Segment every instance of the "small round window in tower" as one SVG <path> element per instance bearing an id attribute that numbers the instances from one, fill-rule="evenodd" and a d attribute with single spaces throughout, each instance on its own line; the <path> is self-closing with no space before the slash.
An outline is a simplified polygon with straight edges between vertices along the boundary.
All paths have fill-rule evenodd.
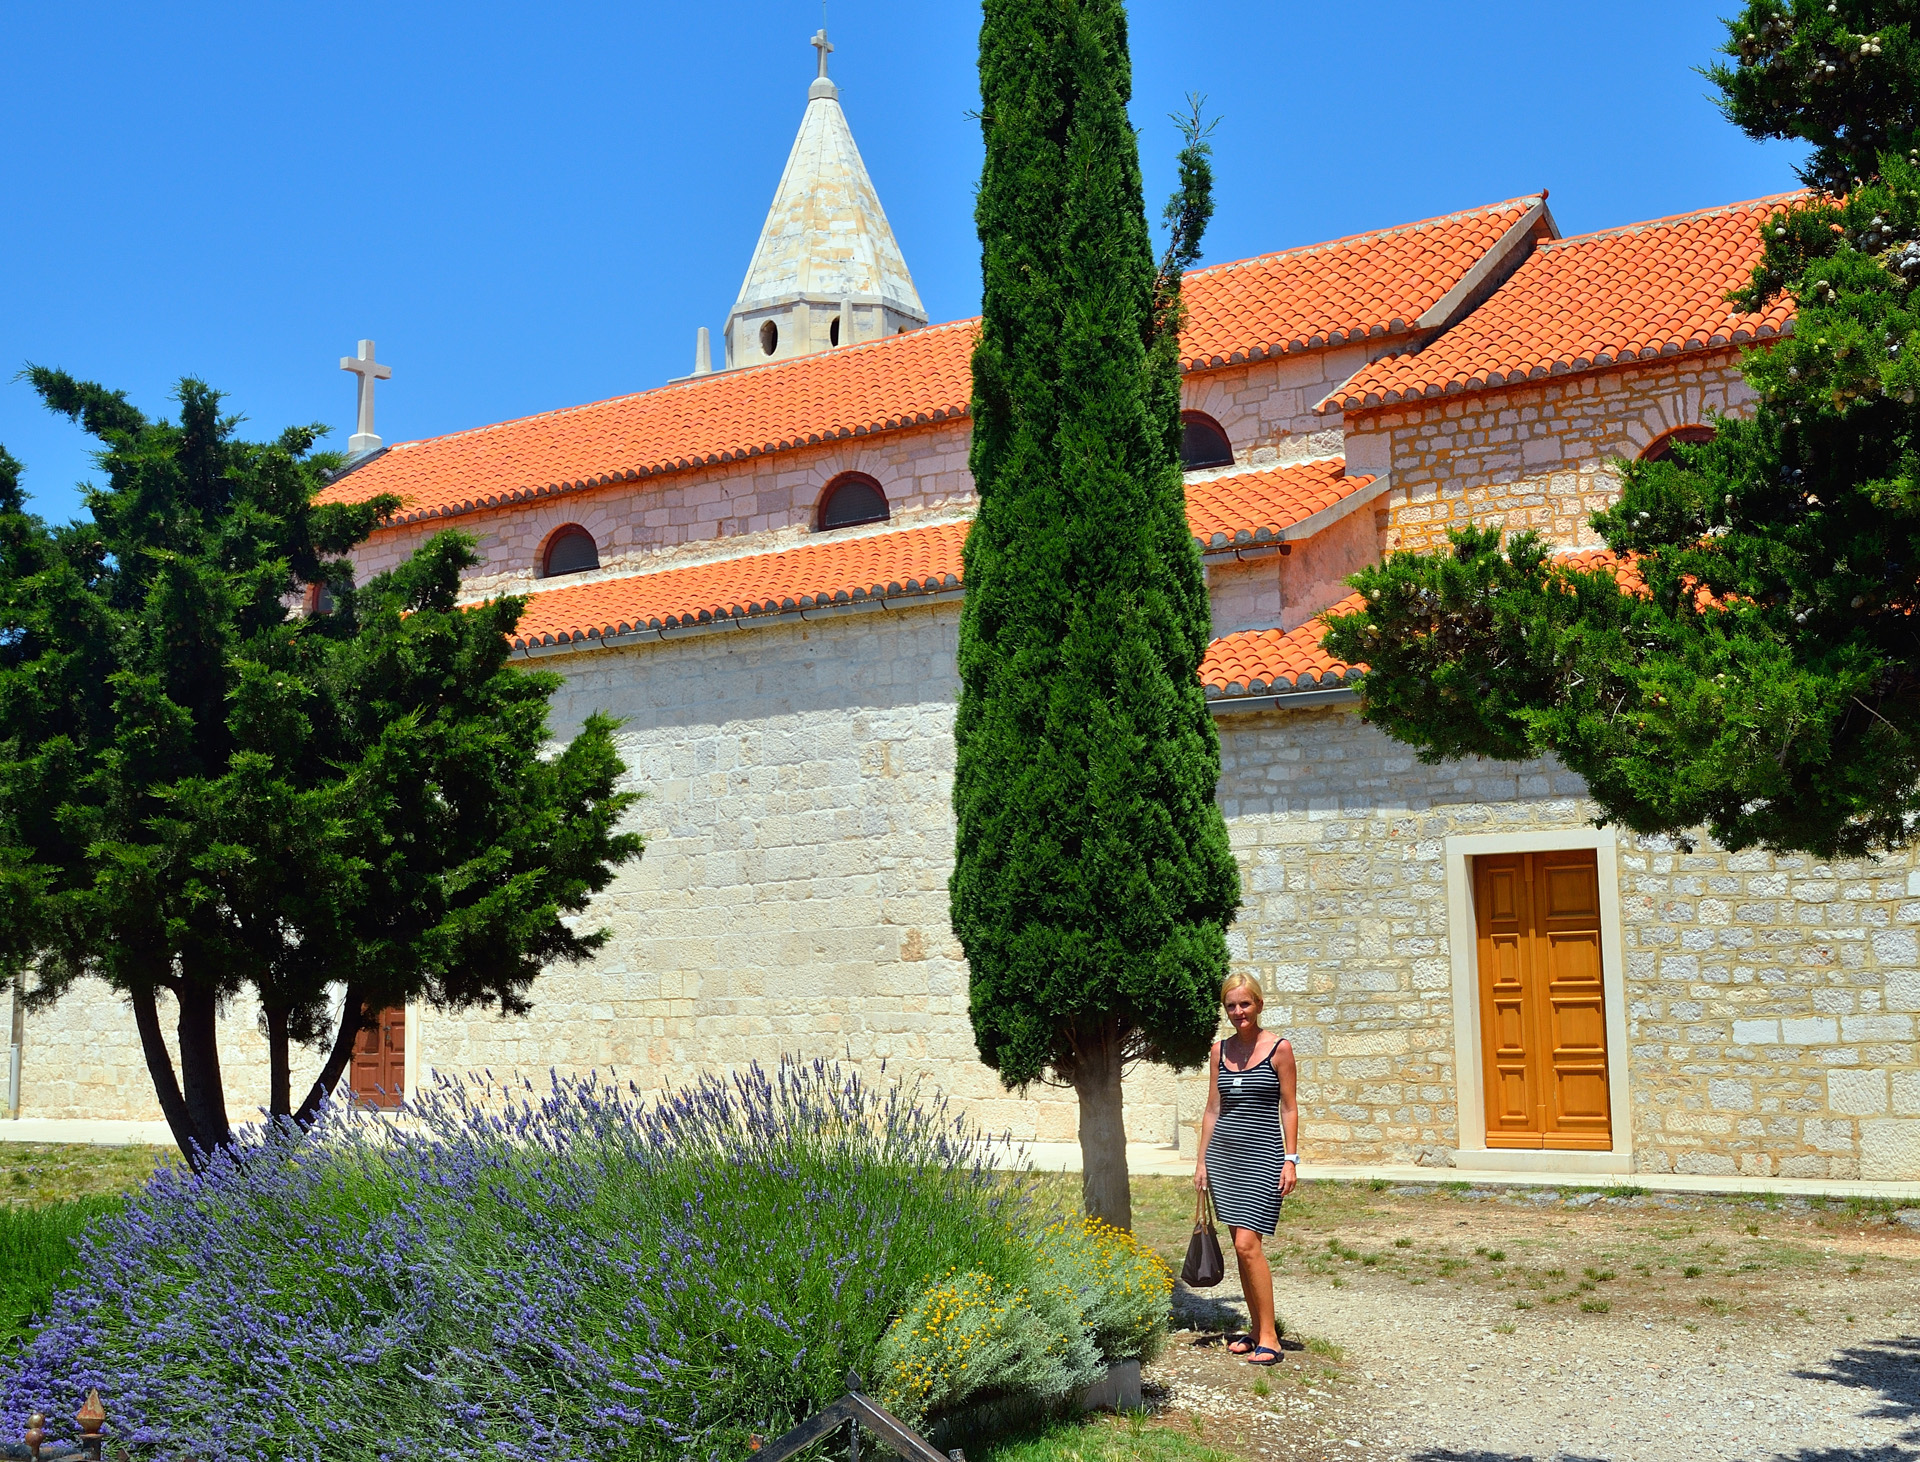
<path id="1" fill-rule="evenodd" d="M 596 541 L 587 530 L 576 524 L 568 524 L 557 530 L 548 541 L 543 558 L 542 573 L 545 578 L 594 570 L 599 567 Z"/>
<path id="2" fill-rule="evenodd" d="M 844 473 L 831 481 L 822 496 L 818 516 L 818 529 L 822 531 L 886 521 L 891 517 L 888 502 L 878 482 L 863 473 Z"/>
<path id="3" fill-rule="evenodd" d="M 830 322 L 829 327 L 829 340 L 831 346 L 836 347 L 840 344 L 841 332 L 841 322 L 839 316 L 834 316 Z"/>
<path id="4" fill-rule="evenodd" d="M 1198 412 L 1183 412 L 1181 452 L 1183 468 L 1188 471 L 1230 465 L 1234 459 L 1231 445 L 1223 429 L 1210 417 Z"/>
<path id="5" fill-rule="evenodd" d="M 774 321 L 768 320 L 762 323 L 760 331 L 760 342 L 764 354 L 771 357 L 778 347 L 778 328 Z"/>

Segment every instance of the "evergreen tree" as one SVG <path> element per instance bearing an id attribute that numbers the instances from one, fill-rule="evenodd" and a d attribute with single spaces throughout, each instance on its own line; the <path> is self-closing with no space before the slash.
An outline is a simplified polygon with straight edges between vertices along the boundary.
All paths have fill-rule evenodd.
<path id="1" fill-rule="evenodd" d="M 343 1073 L 356 1035 L 380 1008 L 420 998 L 448 1009 L 488 1003 L 516 1012 L 542 964 L 583 957 L 605 938 L 565 925 L 640 842 L 613 829 L 632 794 L 618 793 L 612 722 L 598 717 L 559 755 L 544 759 L 547 702 L 558 679 L 511 668 L 507 640 L 523 601 L 456 608 L 460 571 L 476 561 L 469 541 L 443 533 L 393 572 L 356 590 L 346 554 L 395 503 L 316 504 L 337 458 L 313 452 L 317 429 L 293 427 L 269 444 L 243 442 L 206 385 L 182 382 L 179 422 L 148 420 L 120 394 L 40 368 L 29 373 L 45 401 L 98 437 L 108 486 L 87 492 L 90 520 L 52 530 L 25 512 L 14 461 L 0 453 L 0 962 L 33 975 L 31 1002 L 55 1001 L 80 977 L 97 977 L 129 999 L 160 1105 L 191 1160 L 230 1139 L 216 1015 L 242 991 L 257 998 L 270 1055 L 269 1112 L 307 1119 Z M 291 1086 L 291 1046 L 326 1048 L 322 1074 L 296 1109 Z M 177 1070 L 161 1029 L 163 994 L 176 1013 Z M 295 613 L 309 589 L 333 599 L 327 613 Z"/>
<path id="2" fill-rule="evenodd" d="M 1211 635 L 1204 579 L 1183 511 L 1177 346 L 1180 272 L 1196 255 L 1211 186 L 1203 134 L 1190 130 L 1167 258 L 1157 271 L 1143 208 L 1137 142 L 1126 112 L 1131 79 L 1121 0 L 986 0 L 979 53 L 986 160 L 975 214 L 983 249 L 984 321 L 974 357 L 972 467 L 981 505 L 966 546 L 954 802 L 958 826 L 951 918 L 970 962 L 972 1021 L 981 1058 L 1014 1089 L 1044 1079 L 1071 1083 L 1078 1092 L 1087 1212 L 1130 1228 L 1121 1090 L 1124 1066 L 1141 1058 L 1189 1068 L 1203 1061 L 1218 1020 L 1217 990 L 1228 966 L 1223 930 L 1238 906 L 1238 878 L 1214 795 L 1219 747 L 1196 672 Z"/>
<path id="3" fill-rule="evenodd" d="M 1712 442 L 1679 449 L 1670 461 L 1621 463 L 1622 496 L 1592 524 L 1631 568 L 1624 586 L 1609 572 L 1569 572 L 1533 536 L 1462 530 L 1439 555 L 1398 554 L 1354 578 L 1367 607 L 1335 620 L 1325 642 L 1336 656 L 1367 663 L 1363 714 L 1431 760 L 1474 754 L 1511 759 L 1552 754 L 1584 777 L 1605 818 L 1645 833 L 1680 834 L 1704 825 L 1720 845 L 1850 857 L 1905 845 L 1920 814 L 1920 425 L 1920 152 L 1912 152 L 1917 78 L 1911 4 L 1756 0 L 1729 28 L 1729 64 L 1713 68 L 1728 114 L 1752 135 L 1805 137 L 1818 144 L 1805 176 L 1846 190 L 1844 200 L 1818 193 L 1783 208 L 1763 224 L 1764 256 L 1734 303 L 1750 311 L 1787 294 L 1797 308 L 1792 336 L 1744 355 L 1740 369 L 1760 397 L 1750 419 L 1723 419 Z"/>

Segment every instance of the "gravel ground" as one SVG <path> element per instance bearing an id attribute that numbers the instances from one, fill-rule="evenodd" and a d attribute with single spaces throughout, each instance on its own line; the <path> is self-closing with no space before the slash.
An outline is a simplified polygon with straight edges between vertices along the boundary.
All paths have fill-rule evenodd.
<path id="1" fill-rule="evenodd" d="M 1920 1459 L 1920 1230 L 1885 1214 L 1828 1214 L 1797 1205 L 1635 1196 L 1609 1198 L 1403 1191 L 1340 1215 L 1343 1238 L 1321 1239 L 1326 1224 L 1275 1240 L 1276 1294 L 1290 1342 L 1283 1368 L 1262 1373 L 1227 1355 L 1217 1337 L 1238 1297 L 1237 1274 L 1206 1296 L 1181 1296 L 1178 1312 L 1191 1327 L 1147 1373 L 1165 1425 L 1188 1425 L 1213 1444 L 1261 1459 L 1352 1458 L 1356 1462 L 1514 1462 L 1524 1459 L 1611 1459 L 1615 1462 L 1827 1462 Z"/>

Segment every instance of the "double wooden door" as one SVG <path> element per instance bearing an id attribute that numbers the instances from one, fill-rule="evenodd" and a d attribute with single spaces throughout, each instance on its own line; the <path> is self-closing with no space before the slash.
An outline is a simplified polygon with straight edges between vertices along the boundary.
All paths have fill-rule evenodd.
<path id="1" fill-rule="evenodd" d="M 1610 1150 L 1612 1144 L 1597 864 L 1593 850 L 1476 856 L 1474 870 L 1487 1147 Z"/>
<path id="2" fill-rule="evenodd" d="M 384 1107 L 399 1107 L 403 1099 L 405 1075 L 406 1021 L 403 1006 L 380 1010 L 373 1024 L 361 1031 L 356 1041 L 350 1067 L 350 1089 L 355 1099 L 363 1104 Z"/>

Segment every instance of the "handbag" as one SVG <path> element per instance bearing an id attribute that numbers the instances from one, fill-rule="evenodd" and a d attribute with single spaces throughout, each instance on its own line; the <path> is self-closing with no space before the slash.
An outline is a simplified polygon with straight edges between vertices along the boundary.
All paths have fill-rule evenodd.
<path id="1" fill-rule="evenodd" d="M 1180 1278 L 1189 1288 L 1204 1289 L 1218 1284 L 1224 1276 L 1224 1261 L 1217 1234 L 1217 1222 L 1209 1189 L 1202 1188 L 1197 1194 L 1194 1227 Z"/>

